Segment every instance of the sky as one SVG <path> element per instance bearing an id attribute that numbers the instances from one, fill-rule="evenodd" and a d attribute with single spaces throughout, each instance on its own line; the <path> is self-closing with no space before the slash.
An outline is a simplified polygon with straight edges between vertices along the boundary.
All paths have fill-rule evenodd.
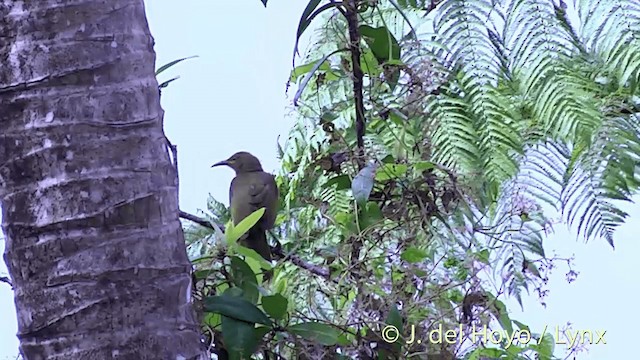
<path id="1" fill-rule="evenodd" d="M 205 208 L 208 194 L 227 204 L 228 185 L 234 175 L 231 169 L 209 167 L 239 150 L 251 151 L 260 158 L 266 171 L 274 172 L 278 167 L 276 156 L 276 142 L 279 134 L 284 140 L 293 122 L 285 117 L 286 108 L 292 104 L 285 94 L 285 86 L 291 70 L 291 58 L 297 24 L 306 2 L 300 1 L 271 0 L 266 10 L 259 0 L 227 1 L 193 0 L 182 6 L 177 1 L 146 1 L 146 10 L 157 53 L 157 67 L 175 59 L 195 55 L 199 57 L 183 62 L 160 75 L 160 82 L 175 76 L 181 76 L 162 92 L 162 106 L 165 111 L 164 125 L 167 136 L 178 148 L 181 209 L 194 214 Z M 606 345 L 593 345 L 588 354 L 579 354 L 577 360 L 629 359 L 635 339 L 633 326 L 640 318 L 636 310 L 636 295 L 640 294 L 640 283 L 635 276 L 639 273 L 635 265 L 640 248 L 633 222 L 640 218 L 640 205 L 630 205 L 623 209 L 631 213 L 630 219 L 617 231 L 615 252 L 603 239 L 587 243 L 577 242 L 574 233 L 560 227 L 545 242 L 546 253 L 568 258 L 575 253 L 575 268 L 580 274 L 575 282 L 567 284 L 565 277 L 566 267 L 560 265 L 551 276 L 546 309 L 539 305 L 536 294 L 524 298 L 524 313 L 514 300 L 506 301 L 512 317 L 531 326 L 533 331 L 541 332 L 546 325 L 549 330 L 571 321 L 575 330 L 606 331 Z M 0 360 L 14 359 L 17 353 L 16 325 L 12 293 L 7 285 L 0 283 L 0 310 L 2 317 L 0 328 Z M 6 275 L 5 263 L 0 261 L 0 276 Z M 4 242 L 0 240 L 0 251 L 4 252 Z"/>

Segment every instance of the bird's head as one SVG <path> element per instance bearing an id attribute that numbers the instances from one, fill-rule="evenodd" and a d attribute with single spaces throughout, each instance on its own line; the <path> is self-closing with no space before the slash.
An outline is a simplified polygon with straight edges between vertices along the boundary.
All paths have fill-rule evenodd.
<path id="1" fill-rule="evenodd" d="M 248 152 L 242 151 L 234 154 L 227 159 L 216 163 L 212 165 L 212 167 L 219 166 L 228 166 L 234 170 L 236 174 L 241 173 L 259 171 L 263 171 L 262 167 L 259 160 L 254 156 Z"/>

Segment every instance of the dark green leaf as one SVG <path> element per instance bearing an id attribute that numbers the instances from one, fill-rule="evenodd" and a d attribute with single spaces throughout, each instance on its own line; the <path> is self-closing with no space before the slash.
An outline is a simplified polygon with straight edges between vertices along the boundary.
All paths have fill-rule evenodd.
<path id="1" fill-rule="evenodd" d="M 403 325 L 402 321 L 402 317 L 396 305 L 394 304 L 391 308 L 388 315 L 386 319 L 386 324 L 394 326 L 398 329 L 402 329 Z"/>
<path id="2" fill-rule="evenodd" d="M 213 270 L 209 269 L 203 269 L 205 270 L 200 270 L 194 271 L 193 276 L 198 280 L 205 279 L 210 276 L 213 272 Z"/>
<path id="3" fill-rule="evenodd" d="M 396 163 L 396 159 L 391 155 L 386 155 L 381 161 L 381 163 L 385 164 Z"/>
<path id="4" fill-rule="evenodd" d="M 255 326 L 253 323 L 249 323 L 224 316 L 222 318 L 222 334 L 224 341 L 225 347 L 231 358 L 240 359 L 248 359 L 256 350 L 258 343 L 258 339 L 255 335 Z"/>
<path id="5" fill-rule="evenodd" d="M 360 224 L 361 230 L 366 229 L 379 223 L 383 218 L 382 212 L 377 203 L 372 202 L 368 202 L 365 206 L 365 208 L 360 217 Z"/>
<path id="6" fill-rule="evenodd" d="M 204 307 L 206 311 L 218 313 L 225 316 L 251 323 L 258 323 L 271 326 L 272 322 L 262 311 L 249 301 L 241 297 L 228 296 L 225 295 L 221 296 L 214 296 L 206 298 L 204 303 Z"/>
<path id="7" fill-rule="evenodd" d="M 306 322 L 289 326 L 287 329 L 291 334 L 297 335 L 307 340 L 314 341 L 326 346 L 330 346 L 334 345 L 338 342 L 339 332 L 335 327 L 327 324 L 316 322 Z"/>
<path id="8" fill-rule="evenodd" d="M 254 304 L 256 304 L 259 296 L 258 284 L 256 275 L 249 265 L 243 260 L 235 256 L 231 258 L 231 274 L 235 285 L 243 290 L 243 296 L 248 300 Z"/>
<path id="9" fill-rule="evenodd" d="M 270 327 L 263 326 L 259 326 L 255 328 L 255 337 L 259 340 L 261 339 L 268 333 L 272 330 Z"/>
<path id="10" fill-rule="evenodd" d="M 337 185 L 336 190 L 345 190 L 350 188 L 351 186 L 351 181 L 348 175 L 339 175 L 330 179 L 321 187 L 326 188 L 327 188 L 335 184 Z"/>
<path id="11" fill-rule="evenodd" d="M 170 83 L 178 79 L 180 77 L 175 77 L 173 78 L 168 80 L 161 83 L 158 87 L 162 89 L 162 88 L 166 88 Z"/>
<path id="12" fill-rule="evenodd" d="M 191 57 L 187 57 L 175 60 L 168 63 L 162 66 L 158 69 L 156 70 L 155 74 L 158 75 L 169 68 L 185 60 L 198 57 L 199 56 L 189 56 Z"/>
<path id="13" fill-rule="evenodd" d="M 299 22 L 297 31 L 296 36 L 296 41 L 294 47 L 294 55 L 298 53 L 298 46 L 299 40 L 302 35 L 311 23 L 314 18 L 324 11 L 328 9 L 339 5 L 339 3 L 332 3 L 326 4 L 322 6 L 316 10 L 321 1 L 322 0 L 310 0 L 303 12 Z"/>
<path id="14" fill-rule="evenodd" d="M 395 327 L 400 333 L 403 328 L 403 324 L 402 317 L 395 303 L 391 308 L 385 322 L 389 325 Z M 400 341 L 400 337 L 392 344 L 394 351 L 394 355 L 399 355 L 402 345 Z"/>
<path id="15" fill-rule="evenodd" d="M 296 41 L 294 47 L 294 56 L 298 51 L 298 43 L 301 36 L 304 32 L 311 22 L 310 17 L 322 0 L 310 0 L 304 10 L 299 22 L 296 34 Z"/>
<path id="16" fill-rule="evenodd" d="M 269 296 L 263 296 L 262 301 L 262 306 L 266 313 L 273 318 L 278 320 L 283 319 L 287 312 L 288 305 L 288 301 L 285 297 L 280 294 L 276 294 Z"/>
<path id="17" fill-rule="evenodd" d="M 376 58 L 381 65 L 390 61 L 391 60 L 400 60 L 400 46 L 395 38 L 385 26 L 374 28 L 367 25 L 361 25 L 359 29 L 365 40 L 368 44 Z"/>
<path id="18" fill-rule="evenodd" d="M 238 297 L 242 297 L 243 293 L 243 291 L 241 288 L 233 287 L 229 287 L 231 288 L 226 288 L 223 293 L 223 296 Z"/>

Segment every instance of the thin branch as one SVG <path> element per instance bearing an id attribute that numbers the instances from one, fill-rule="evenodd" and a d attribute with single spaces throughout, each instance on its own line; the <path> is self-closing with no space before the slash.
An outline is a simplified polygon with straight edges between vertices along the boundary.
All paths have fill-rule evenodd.
<path id="1" fill-rule="evenodd" d="M 303 260 L 297 256 L 292 254 L 286 255 L 283 253 L 281 248 L 272 248 L 272 253 L 279 259 L 289 260 L 295 265 L 308 271 L 313 274 L 317 275 L 329 280 L 330 276 L 329 270 L 323 267 L 312 264 L 307 262 Z"/>
<path id="2" fill-rule="evenodd" d="M 7 277 L 2 276 L 1 278 L 0 276 L 0 283 L 5 283 L 12 287 L 13 289 L 13 285 L 10 279 Z"/>
<path id="3" fill-rule="evenodd" d="M 365 124 L 365 116 L 363 92 L 363 80 L 364 74 L 360 65 L 361 54 L 360 47 L 360 42 L 361 38 L 359 29 L 358 18 L 358 6 L 359 0 L 348 0 L 345 9 L 345 15 L 347 20 L 350 40 L 349 45 L 351 55 L 353 71 L 353 89 L 356 117 L 356 133 L 358 153 L 358 157 L 357 162 L 360 169 L 364 168 L 364 146 Z"/>
<path id="4" fill-rule="evenodd" d="M 295 255 L 290 254 L 288 255 L 284 254 L 280 247 L 271 247 L 271 252 L 275 255 L 277 259 L 282 259 L 291 261 L 295 265 L 308 271 L 313 274 L 320 276 L 330 281 L 330 274 L 329 270 L 323 267 L 312 264 Z M 208 220 L 186 212 L 181 210 L 179 212 L 179 217 L 191 221 L 209 229 L 214 230 L 214 228 Z M 224 226 L 220 224 L 216 224 L 223 232 L 224 230 Z"/>
<path id="5" fill-rule="evenodd" d="M 177 147 L 177 146 L 172 144 L 169 139 L 165 136 L 165 140 L 167 145 L 171 152 L 172 156 L 173 164 L 177 172 L 178 166 Z"/>
<path id="6" fill-rule="evenodd" d="M 196 223 L 204 227 L 208 228 L 212 230 L 215 230 L 213 226 L 209 223 L 209 221 L 205 219 L 189 213 L 188 213 L 181 210 L 179 212 L 179 217 Z M 224 233 L 224 225 L 218 224 L 217 224 Z"/>

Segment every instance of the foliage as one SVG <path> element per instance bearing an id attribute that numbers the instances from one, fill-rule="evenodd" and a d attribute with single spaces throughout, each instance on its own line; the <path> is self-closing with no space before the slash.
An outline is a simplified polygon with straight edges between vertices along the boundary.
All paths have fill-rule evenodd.
<path id="1" fill-rule="evenodd" d="M 189 56 L 191 57 L 187 57 L 174 60 L 162 66 L 156 70 L 155 75 L 158 76 L 158 75 L 172 67 L 181 62 L 192 58 L 196 58 L 198 56 Z M 163 82 L 159 84 L 159 89 L 165 88 L 166 87 L 172 82 L 178 79 L 180 77 L 174 77 L 170 79 Z"/>
<path id="2" fill-rule="evenodd" d="M 553 359 L 554 341 L 550 334 L 537 334 L 525 324 L 510 318 L 502 299 L 535 289 L 543 301 L 549 272 L 556 260 L 545 255 L 543 241 L 553 223 L 543 212 L 542 203 L 556 207 L 585 239 L 604 238 L 613 246 L 613 232 L 626 218 L 615 202 L 629 201 L 640 185 L 635 175 L 640 146 L 637 116 L 640 106 L 640 7 L 633 1 L 576 0 L 575 6 L 538 0 L 459 0 L 429 1 L 309 1 L 296 32 L 298 40 L 316 21 L 315 48 L 304 57 L 304 63 L 292 71 L 290 82 L 299 85 L 295 98 L 298 120 L 281 152 L 282 169 L 278 179 L 282 204 L 276 234 L 285 256 L 275 267 L 275 277 L 266 285 L 257 279 L 261 270 L 249 258 L 228 254 L 220 247 L 221 234 L 188 233 L 191 255 L 198 253 L 195 276 L 205 326 L 215 352 L 245 359 L 260 351 L 266 359 L 272 352 L 284 358 L 313 359 L 335 358 L 540 359 Z M 474 325 L 512 336 L 530 334 L 535 341 L 471 341 Z M 416 339 L 425 339 L 439 329 L 452 330 L 459 342 L 406 342 L 412 328 Z M 218 224 L 229 218 L 223 206 L 209 207 Z M 383 338 L 394 334 L 398 328 L 398 339 Z"/>

